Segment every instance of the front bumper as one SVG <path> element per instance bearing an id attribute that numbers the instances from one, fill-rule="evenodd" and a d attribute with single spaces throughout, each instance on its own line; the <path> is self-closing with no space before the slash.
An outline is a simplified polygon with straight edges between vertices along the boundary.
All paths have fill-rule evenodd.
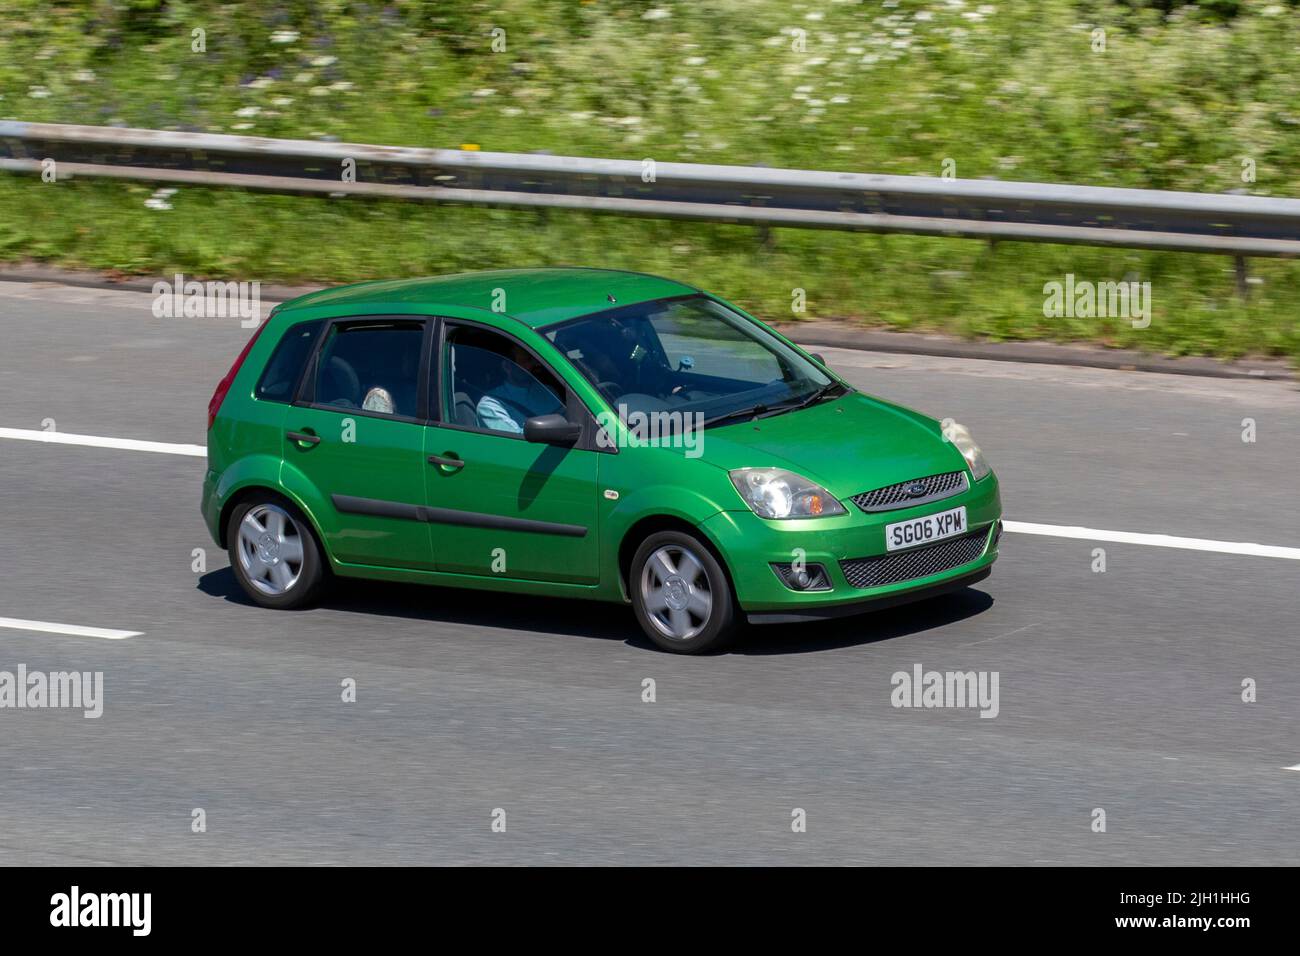
<path id="1" fill-rule="evenodd" d="M 876 605 L 926 597 L 944 584 L 985 576 L 998 554 L 998 526 L 1002 515 L 997 477 L 990 474 L 961 494 L 913 508 L 867 513 L 845 498 L 846 514 L 828 518 L 787 521 L 762 519 L 750 511 L 723 511 L 704 522 L 703 529 L 720 548 L 732 577 L 738 603 L 751 620 L 808 620 L 868 610 Z M 932 574 L 875 587 L 855 587 L 846 576 L 840 562 L 887 555 L 884 526 L 965 505 L 969 532 L 984 532 L 983 547 L 974 559 Z M 773 569 L 773 564 L 788 564 L 795 560 L 824 567 L 830 584 L 830 590 L 798 591 L 787 586 Z"/>
<path id="2" fill-rule="evenodd" d="M 920 587 L 913 587 L 904 591 L 850 602 L 818 607 L 799 607 L 782 611 L 761 611 L 747 613 L 747 621 L 752 624 L 780 624 L 819 621 L 873 611 L 926 599 L 968 587 L 988 577 L 992 572 L 990 560 L 981 569 Z"/>

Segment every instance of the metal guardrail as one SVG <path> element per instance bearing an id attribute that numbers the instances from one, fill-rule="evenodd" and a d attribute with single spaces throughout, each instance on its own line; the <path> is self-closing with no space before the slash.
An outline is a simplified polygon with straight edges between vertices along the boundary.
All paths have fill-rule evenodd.
<path id="1" fill-rule="evenodd" d="M 84 176 L 308 194 L 338 194 L 534 208 L 572 209 L 651 217 L 776 226 L 1206 252 L 1236 255 L 1240 281 L 1246 256 L 1300 256 L 1300 199 L 1013 182 L 831 172 L 385 146 L 182 132 L 2 121 L 0 125 L 0 170 L 40 174 L 45 159 L 54 159 L 57 178 Z M 355 179 L 344 182 L 344 169 L 350 162 Z"/>

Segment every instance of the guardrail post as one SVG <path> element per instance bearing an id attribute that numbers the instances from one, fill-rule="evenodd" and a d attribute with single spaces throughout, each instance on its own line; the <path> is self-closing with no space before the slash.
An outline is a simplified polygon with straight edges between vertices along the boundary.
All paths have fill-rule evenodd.
<path id="1" fill-rule="evenodd" d="M 1234 257 L 1236 288 L 1238 298 L 1244 301 L 1248 300 L 1249 294 L 1248 271 L 1248 266 L 1246 256 L 1238 255 Z"/>

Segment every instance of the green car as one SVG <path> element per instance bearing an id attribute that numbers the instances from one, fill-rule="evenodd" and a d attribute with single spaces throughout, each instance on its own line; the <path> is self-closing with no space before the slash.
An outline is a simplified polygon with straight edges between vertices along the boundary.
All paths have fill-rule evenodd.
<path id="1" fill-rule="evenodd" d="M 732 304 L 683 283 L 636 273 L 578 268 L 492 271 L 427 279 L 370 282 L 309 294 L 277 307 L 250 340 L 211 398 L 202 515 L 247 595 L 262 607 L 298 608 L 318 599 L 333 575 L 629 603 L 649 640 L 666 651 L 692 653 L 719 648 L 746 618 L 750 623 L 815 621 L 962 588 L 989 575 L 1001 534 L 999 484 L 967 431 L 858 392 L 811 355 Z"/>

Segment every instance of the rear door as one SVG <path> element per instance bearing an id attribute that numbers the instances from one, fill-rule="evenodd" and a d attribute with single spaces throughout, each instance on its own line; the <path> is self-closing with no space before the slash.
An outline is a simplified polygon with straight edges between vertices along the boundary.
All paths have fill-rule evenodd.
<path id="1" fill-rule="evenodd" d="M 438 570 L 477 576 L 592 584 L 599 579 L 597 483 L 599 453 L 586 438 L 574 448 L 527 442 L 522 435 L 523 420 L 533 415 L 561 413 L 575 422 L 590 414 L 536 354 L 514 337 L 475 323 L 445 320 L 437 366 L 438 422 L 426 431 L 426 487 Z M 584 435 L 594 435 L 594 422 L 585 420 Z"/>
<path id="2" fill-rule="evenodd" d="M 336 319 L 329 323 L 304 378 L 298 401 L 287 411 L 283 443 L 285 486 L 304 485 L 314 503 L 327 548 L 338 561 L 364 565 L 429 570 L 434 566 L 429 526 L 423 519 L 425 470 L 424 444 L 427 414 L 427 359 L 432 319 L 400 316 Z"/>

